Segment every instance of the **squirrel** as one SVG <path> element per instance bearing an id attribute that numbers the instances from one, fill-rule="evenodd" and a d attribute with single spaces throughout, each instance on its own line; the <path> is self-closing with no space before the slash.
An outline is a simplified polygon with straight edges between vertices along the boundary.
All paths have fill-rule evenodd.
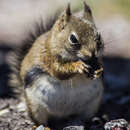
<path id="1" fill-rule="evenodd" d="M 103 82 L 102 78 L 103 70 L 102 59 L 103 45 L 103 41 L 101 35 L 99 34 L 95 25 L 91 9 L 84 1 L 84 8 L 83 12 L 77 13 L 72 14 L 71 9 L 69 3 L 66 9 L 56 20 L 56 21 L 49 30 L 45 31 L 36 37 L 34 42 L 31 42 L 32 45 L 28 48 L 26 43 L 25 45 L 28 51 L 17 58 L 21 58 L 18 64 L 14 67 L 19 68 L 17 73 L 14 74 L 12 80 L 15 80 L 15 86 L 18 87 L 18 84 L 16 84 L 16 78 L 23 91 L 29 115 L 36 124 L 42 124 L 45 126 L 49 126 L 52 119 L 56 120 L 65 119 L 73 117 L 78 118 L 85 121 L 92 117 L 98 110 L 102 98 L 103 92 Z"/>

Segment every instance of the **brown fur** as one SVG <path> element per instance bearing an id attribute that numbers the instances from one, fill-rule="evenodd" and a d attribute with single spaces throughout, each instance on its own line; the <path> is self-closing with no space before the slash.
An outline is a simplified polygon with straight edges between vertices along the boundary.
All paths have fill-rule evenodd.
<path id="1" fill-rule="evenodd" d="M 48 19 L 48 24 L 47 22 L 45 26 L 42 20 L 43 19 L 39 19 L 39 21 L 34 23 L 33 26 L 33 31 L 29 31 L 28 34 L 28 35 L 25 40 L 20 42 L 20 45 L 22 46 L 17 47 L 14 52 L 10 55 L 10 61 L 9 61 L 10 63 L 12 72 L 9 77 L 10 77 L 9 84 L 10 85 L 12 90 L 12 94 L 10 95 L 20 97 L 19 95 L 23 93 L 23 87 L 20 87 L 24 85 L 23 84 L 21 76 L 20 77 L 21 64 L 24 58 L 29 51 L 35 41 L 38 37 L 44 33 L 46 33 L 53 25 L 57 18 L 58 14 L 58 12 L 56 12 L 54 16 L 49 18 Z"/>
<path id="2" fill-rule="evenodd" d="M 22 80 L 24 80 L 24 77 L 26 74 L 33 66 L 38 65 L 43 69 L 49 73 L 51 75 L 58 78 L 63 77 L 67 79 L 75 74 L 85 71 L 87 71 L 87 68 L 82 61 L 77 60 L 76 62 L 73 57 L 72 55 L 70 59 L 64 58 L 63 59 L 61 54 L 66 51 L 65 48 L 72 49 L 69 44 L 68 42 L 68 38 L 71 33 L 73 30 L 77 32 L 79 37 L 79 41 L 82 45 L 81 44 L 82 48 L 81 47 L 80 52 L 83 56 L 88 57 L 86 56 L 90 57 L 92 56 L 92 52 L 96 52 L 94 53 L 97 54 L 96 44 L 97 44 L 95 40 L 96 34 L 94 34 L 94 30 L 95 26 L 93 22 L 94 21 L 90 21 L 91 23 L 92 24 L 87 24 L 78 18 L 75 18 L 77 17 L 71 15 L 71 13 L 66 12 L 61 16 L 59 18 L 51 30 L 46 35 L 44 34 L 39 37 L 35 42 L 29 52 L 23 60 L 21 66 L 20 75 Z M 91 12 L 86 12 L 83 14 L 87 14 L 84 16 L 86 16 Z M 92 18 L 91 14 L 89 14 L 89 21 L 90 19 L 90 15 L 92 20 Z M 83 15 L 81 19 L 83 19 L 83 18 L 87 20 Z M 69 15 L 66 14 L 68 13 Z"/>

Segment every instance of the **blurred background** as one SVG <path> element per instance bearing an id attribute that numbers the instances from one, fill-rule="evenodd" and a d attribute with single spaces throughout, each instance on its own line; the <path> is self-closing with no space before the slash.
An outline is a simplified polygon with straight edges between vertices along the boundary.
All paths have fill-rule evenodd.
<path id="1" fill-rule="evenodd" d="M 94 18 L 98 29 L 102 36 L 104 40 L 105 45 L 104 56 L 103 58 L 105 71 L 104 74 L 105 92 L 101 108 L 100 109 L 99 115 L 106 114 L 112 119 L 120 118 L 124 118 L 130 121 L 130 61 L 130 0 L 87 0 L 87 1 L 91 8 L 93 12 Z M 10 72 L 10 67 L 8 63 L 10 53 L 19 47 L 24 39 L 28 36 L 29 31 L 33 30 L 33 23 L 38 22 L 40 17 L 43 19 L 43 23 L 45 26 L 49 17 L 53 17 L 55 13 L 59 10 L 59 15 L 63 11 L 67 4 L 68 0 L 25 0 L 0 0 L 0 97 L 6 97 L 9 92 L 8 75 Z M 82 6 L 82 0 L 71 0 L 71 4 L 74 11 L 81 10 Z"/>

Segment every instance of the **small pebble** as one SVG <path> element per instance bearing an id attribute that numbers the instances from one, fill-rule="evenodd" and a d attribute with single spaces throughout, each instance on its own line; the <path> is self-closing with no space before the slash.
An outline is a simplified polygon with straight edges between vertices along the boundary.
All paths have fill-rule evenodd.
<path id="1" fill-rule="evenodd" d="M 103 124 L 102 120 L 98 117 L 94 117 L 92 120 L 93 125 L 97 125 L 95 126 L 102 125 Z"/>
<path id="2" fill-rule="evenodd" d="M 26 106 L 24 102 L 22 102 L 17 105 L 17 110 L 20 112 L 25 112 L 26 110 Z"/>
<path id="3" fill-rule="evenodd" d="M 0 110 L 0 116 L 4 116 L 5 114 L 9 113 L 9 109 L 2 109 L 4 110 Z"/>
<path id="4" fill-rule="evenodd" d="M 84 127 L 85 126 L 69 126 L 67 127 L 66 127 L 62 130 L 85 130 Z"/>
<path id="5" fill-rule="evenodd" d="M 37 128 L 35 129 L 37 130 L 45 130 L 45 128 L 41 125 Z"/>
<path id="6" fill-rule="evenodd" d="M 5 109 L 9 107 L 9 104 L 5 102 L 6 103 L 3 102 L 0 106 L 0 110 Z"/>

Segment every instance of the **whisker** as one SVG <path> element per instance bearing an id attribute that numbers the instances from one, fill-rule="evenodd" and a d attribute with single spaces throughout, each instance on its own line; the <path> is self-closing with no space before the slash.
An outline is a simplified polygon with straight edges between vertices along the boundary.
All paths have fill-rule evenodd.
<path id="1" fill-rule="evenodd" d="M 113 42 L 120 40 L 124 39 L 123 38 L 122 35 L 121 37 L 117 37 L 113 39 L 108 41 L 106 39 L 105 41 L 105 45 L 110 44 Z M 125 35 L 126 38 L 128 35 Z"/>
<path id="2" fill-rule="evenodd" d="M 110 41 L 108 41 L 104 43 L 104 46 L 112 44 L 115 40 L 116 42 L 116 39 Z"/>

